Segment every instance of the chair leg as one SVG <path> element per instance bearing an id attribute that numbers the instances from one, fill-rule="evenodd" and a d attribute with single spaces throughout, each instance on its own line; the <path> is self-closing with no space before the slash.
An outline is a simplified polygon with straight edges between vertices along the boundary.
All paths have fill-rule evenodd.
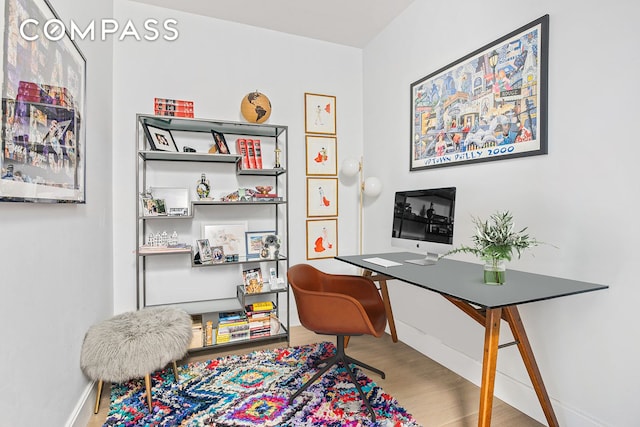
<path id="1" fill-rule="evenodd" d="M 151 387 L 151 383 L 150 374 L 146 374 L 144 380 L 145 378 L 145 384 L 147 396 L 147 400 L 149 411 L 152 412 L 152 402 Z"/>
<path id="2" fill-rule="evenodd" d="M 99 410 L 99 408 L 101 397 L 103 386 L 103 380 L 99 380 L 98 383 L 96 400 L 94 410 L 94 414 L 97 414 Z"/>
<path id="3" fill-rule="evenodd" d="M 348 363 L 344 363 L 345 370 L 347 371 L 360 396 L 366 407 L 371 417 L 372 422 L 375 423 L 376 421 L 376 416 L 367 397 L 364 393 L 356 378 L 355 374 L 352 370 Z"/>
<path id="4" fill-rule="evenodd" d="M 345 359 L 348 363 L 357 365 L 378 374 L 382 379 L 385 379 L 385 373 L 382 371 L 369 365 L 362 362 L 349 356 L 345 355 Z"/>
<path id="5" fill-rule="evenodd" d="M 309 380 L 291 396 L 289 400 L 289 405 L 304 391 L 326 372 L 330 369 L 336 364 L 338 360 L 338 356 L 332 356 L 332 357 L 325 359 L 320 362 L 327 364 L 322 368 Z"/>

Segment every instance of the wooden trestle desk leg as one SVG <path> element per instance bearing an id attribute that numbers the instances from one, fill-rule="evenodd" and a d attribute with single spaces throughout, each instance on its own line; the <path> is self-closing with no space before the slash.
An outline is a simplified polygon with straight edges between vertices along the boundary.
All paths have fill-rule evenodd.
<path id="1" fill-rule="evenodd" d="M 478 427 L 490 427 L 491 423 L 492 408 L 497 360 L 501 314 L 502 308 L 488 309 L 486 313 L 485 324 L 485 336 L 480 395 L 480 399 Z"/>
<path id="2" fill-rule="evenodd" d="M 397 334 L 391 305 L 388 291 L 387 282 L 386 282 L 389 277 L 379 274 L 373 276 L 372 271 L 364 269 L 363 276 L 366 277 L 375 282 L 379 282 L 381 295 L 384 305 L 392 340 L 396 344 L 398 341 Z"/>

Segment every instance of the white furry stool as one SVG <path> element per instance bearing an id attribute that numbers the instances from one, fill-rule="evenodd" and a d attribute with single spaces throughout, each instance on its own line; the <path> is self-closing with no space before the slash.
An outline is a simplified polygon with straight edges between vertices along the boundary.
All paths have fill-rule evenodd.
<path id="1" fill-rule="evenodd" d="M 151 384 L 150 373 L 165 367 L 169 362 L 173 362 L 174 376 L 178 382 L 177 367 L 175 361 L 182 358 L 186 353 L 192 337 L 192 321 L 190 315 L 181 310 L 164 307 L 154 307 L 120 314 L 91 326 L 85 336 L 81 351 L 81 368 L 88 377 L 99 382 L 94 413 L 98 412 L 103 382 L 121 383 L 132 379 L 145 377 L 148 408 L 152 411 Z"/>

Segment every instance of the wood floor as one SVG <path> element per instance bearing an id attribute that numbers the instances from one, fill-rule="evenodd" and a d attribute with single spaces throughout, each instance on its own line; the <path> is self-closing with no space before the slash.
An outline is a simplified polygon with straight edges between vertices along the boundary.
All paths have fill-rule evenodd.
<path id="1" fill-rule="evenodd" d="M 384 371 L 387 379 L 382 379 L 372 372 L 364 372 L 388 393 L 397 399 L 402 406 L 424 427 L 472 427 L 477 425 L 479 398 L 479 388 L 403 343 L 393 343 L 389 335 L 384 335 L 381 339 L 368 336 L 351 337 L 346 354 Z M 543 425 L 494 397 L 492 421 L 492 427 L 528 427 Z M 323 341 L 334 341 L 331 337 L 317 335 L 301 327 L 293 327 L 291 331 L 291 346 Z M 204 352 L 194 353 L 180 363 L 212 359 L 228 354 L 246 353 L 258 349 L 254 346 L 241 348 L 235 347 L 227 352 Z M 105 385 L 100 406 L 100 411 L 89 420 L 88 427 L 102 427 L 108 413 L 110 388 Z M 284 343 L 261 346 L 266 349 L 284 345 Z"/>

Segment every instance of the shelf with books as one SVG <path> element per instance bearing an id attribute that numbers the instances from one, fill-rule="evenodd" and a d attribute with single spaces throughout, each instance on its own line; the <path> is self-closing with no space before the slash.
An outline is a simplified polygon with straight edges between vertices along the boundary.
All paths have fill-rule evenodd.
<path id="1" fill-rule="evenodd" d="M 138 308 L 154 305 L 157 300 L 168 306 L 182 308 L 192 315 L 203 316 L 194 333 L 205 335 L 210 328 L 210 346 L 205 343 L 196 350 L 217 348 L 262 340 L 289 340 L 289 294 L 285 289 L 254 294 L 259 298 L 272 300 L 276 308 L 269 316 L 269 321 L 278 326 L 267 332 L 266 318 L 253 321 L 254 331 L 235 331 L 238 335 L 228 336 L 222 331 L 221 343 L 216 344 L 213 330 L 218 328 L 217 313 L 237 309 L 245 309 L 245 302 L 254 302 L 256 298 L 238 296 L 236 287 L 242 282 L 242 271 L 260 266 L 265 274 L 273 269 L 276 278 L 285 278 L 288 265 L 288 221 L 288 127 L 276 125 L 262 125 L 195 118 L 137 114 L 136 119 L 136 190 L 139 195 L 136 213 L 136 295 Z M 153 190 L 158 189 L 184 189 L 173 215 L 152 215 L 145 211 L 144 194 L 151 194 L 162 200 Z M 168 223 L 191 247 L 177 250 L 144 248 L 148 236 L 163 231 Z M 243 154 L 236 151 L 238 139 L 253 140 L 253 169 L 243 168 Z M 262 232 L 278 236 L 278 248 L 257 246 L 255 234 Z M 210 194 L 197 194 L 197 186 L 205 173 Z M 241 195 L 252 200 L 233 201 L 233 194 Z M 204 259 L 217 259 L 198 264 L 201 250 Z M 185 264 L 184 254 L 190 254 L 191 265 Z M 234 238 L 232 245 L 226 236 L 219 233 L 227 233 Z M 223 267 L 204 271 L 199 267 Z M 219 140 L 224 140 L 225 149 L 220 149 Z M 167 214 L 171 206 L 165 196 Z M 175 255 L 160 259 L 154 255 Z M 249 249 L 247 234 L 254 245 Z M 207 255 L 206 247 L 211 249 L 211 257 Z M 180 221 L 167 223 L 172 218 Z M 175 283 L 185 284 L 176 288 Z M 165 138 L 170 144 L 163 145 Z M 149 133 L 153 126 L 155 133 Z"/>

